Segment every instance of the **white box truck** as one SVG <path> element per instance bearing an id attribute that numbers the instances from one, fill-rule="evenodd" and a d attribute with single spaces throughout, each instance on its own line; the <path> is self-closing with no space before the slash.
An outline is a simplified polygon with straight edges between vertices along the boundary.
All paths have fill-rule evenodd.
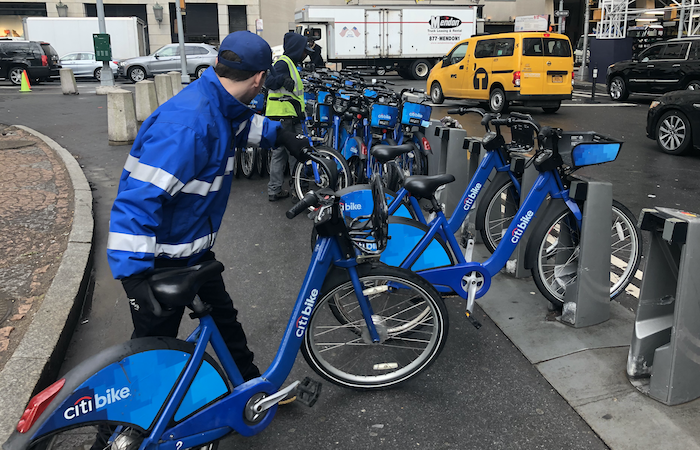
<path id="1" fill-rule="evenodd" d="M 380 76 L 385 69 L 396 69 L 403 78 L 426 79 L 431 67 L 458 42 L 477 33 L 477 9 L 473 6 L 433 5 L 391 6 L 374 5 L 370 6 L 306 6 L 295 13 L 295 32 L 318 38 L 318 43 L 323 48 L 322 55 L 325 62 L 342 63 L 343 67 L 366 66 L 377 69 Z"/>
<path id="2" fill-rule="evenodd" d="M 50 43 L 56 50 L 61 57 L 69 53 L 78 52 L 94 52 L 93 34 L 99 33 L 98 19 L 94 17 L 77 18 L 67 17 L 63 18 L 53 17 L 27 17 L 23 19 L 25 40 L 44 41 Z M 143 21 L 137 17 L 105 17 L 106 31 L 110 36 L 113 59 L 120 60 L 140 56 L 148 55 L 146 28 Z"/>

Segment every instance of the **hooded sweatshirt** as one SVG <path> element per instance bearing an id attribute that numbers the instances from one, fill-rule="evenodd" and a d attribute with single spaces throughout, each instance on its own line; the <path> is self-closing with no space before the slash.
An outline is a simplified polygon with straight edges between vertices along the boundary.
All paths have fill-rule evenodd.
<path id="1" fill-rule="evenodd" d="M 283 42 L 284 54 L 297 64 L 301 63 L 304 55 L 304 51 L 307 46 L 307 39 L 303 36 L 297 33 L 289 32 L 285 34 Z M 267 79 L 265 85 L 269 90 L 279 90 L 283 85 L 285 79 L 290 78 L 290 71 L 286 62 L 282 60 L 278 60 L 274 66 L 272 72 Z"/>

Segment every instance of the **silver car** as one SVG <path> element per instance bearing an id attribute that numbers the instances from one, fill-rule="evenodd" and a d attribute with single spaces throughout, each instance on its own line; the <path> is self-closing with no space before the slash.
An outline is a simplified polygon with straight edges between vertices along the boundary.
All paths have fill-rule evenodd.
<path id="1" fill-rule="evenodd" d="M 71 68 L 76 78 L 83 77 L 93 77 L 99 80 L 100 78 L 103 65 L 102 61 L 96 61 L 94 52 L 76 52 L 74 53 L 67 54 L 60 58 L 60 63 L 63 68 Z M 117 76 L 118 67 L 116 61 L 111 61 L 109 63 L 115 77 Z"/>
<path id="2" fill-rule="evenodd" d="M 120 62 L 118 66 L 118 73 L 135 83 L 160 73 L 164 73 L 181 70 L 181 63 L 179 44 L 168 44 L 148 56 L 132 58 Z M 213 66 L 218 53 L 215 47 L 207 44 L 193 44 L 185 44 L 187 67 L 188 74 L 198 79 L 209 66 Z"/>

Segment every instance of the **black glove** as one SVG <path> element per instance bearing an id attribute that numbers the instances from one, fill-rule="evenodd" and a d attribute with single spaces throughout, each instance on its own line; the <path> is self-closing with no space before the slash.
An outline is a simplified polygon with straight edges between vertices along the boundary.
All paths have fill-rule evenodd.
<path id="1" fill-rule="evenodd" d="M 289 78 L 286 78 L 283 83 L 283 88 L 290 92 L 293 92 L 295 87 L 295 83 L 293 79 Z"/>
<path id="2" fill-rule="evenodd" d="M 145 310 L 150 312 L 157 316 L 164 316 L 163 311 L 160 305 L 155 298 L 148 282 L 146 274 L 137 274 L 121 279 L 122 284 L 132 309 L 137 312 L 142 312 Z"/>
<path id="3" fill-rule="evenodd" d="M 280 129 L 277 135 L 276 146 L 284 146 L 294 158 L 301 162 L 306 162 L 309 158 L 309 154 L 311 151 L 308 139 L 304 136 L 300 134 L 298 135 L 288 130 Z"/>

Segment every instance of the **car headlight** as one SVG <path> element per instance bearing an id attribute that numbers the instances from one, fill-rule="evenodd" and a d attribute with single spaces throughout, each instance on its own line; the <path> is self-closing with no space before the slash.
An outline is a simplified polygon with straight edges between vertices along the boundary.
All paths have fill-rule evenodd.
<path id="1" fill-rule="evenodd" d="M 654 100 L 656 101 L 652 101 L 650 105 L 650 109 L 652 109 L 656 107 L 661 104 L 661 103 L 662 102 Z"/>

